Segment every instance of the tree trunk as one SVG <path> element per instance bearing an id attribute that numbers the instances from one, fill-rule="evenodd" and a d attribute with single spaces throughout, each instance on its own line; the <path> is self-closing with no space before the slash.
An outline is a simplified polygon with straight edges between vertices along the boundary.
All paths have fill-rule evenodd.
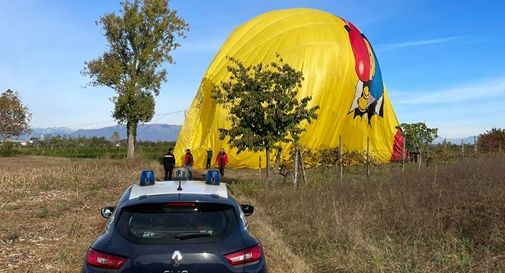
<path id="1" fill-rule="evenodd" d="M 127 159 L 132 159 L 134 158 L 135 150 L 136 135 L 137 123 L 131 122 L 127 122 L 127 143 L 128 147 L 127 154 Z"/>
<path id="2" fill-rule="evenodd" d="M 266 148 L 266 176 L 269 177 L 270 171 L 270 150 L 268 146 Z"/>

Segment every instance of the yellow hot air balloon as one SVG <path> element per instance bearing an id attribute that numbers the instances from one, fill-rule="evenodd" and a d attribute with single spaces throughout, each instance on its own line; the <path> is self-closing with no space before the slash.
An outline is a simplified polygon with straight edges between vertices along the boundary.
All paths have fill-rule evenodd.
<path id="1" fill-rule="evenodd" d="M 209 147 L 216 151 L 223 147 L 229 155 L 229 167 L 258 167 L 260 156 L 264 167 L 265 157 L 264 153 L 244 152 L 237 154 L 235 149 L 231 149 L 225 140 L 220 140 L 218 128 L 229 128 L 228 112 L 213 100 L 211 91 L 213 86 L 229 79 L 227 68 L 229 64 L 227 57 L 233 57 L 248 65 L 252 65 L 276 61 L 276 53 L 280 54 L 286 63 L 303 72 L 304 79 L 302 87 L 298 91 L 298 98 L 312 96 L 309 107 L 319 105 L 318 118 L 311 123 L 304 125 L 306 130 L 301 136 L 300 145 L 314 150 L 338 147 L 340 135 L 342 139 L 344 151 L 364 151 L 369 137 L 371 156 L 384 162 L 400 158 L 403 138 L 397 128 L 399 124 L 384 86 L 377 58 L 368 40 L 353 24 L 330 13 L 313 9 L 298 8 L 272 11 L 261 15 L 238 27 L 228 38 L 214 58 L 203 78 L 197 93 L 188 111 L 174 151 L 179 162 L 183 162 L 186 147 L 192 151 L 195 167 L 205 167 L 206 151 Z M 287 157 L 289 152 L 286 146 L 282 155 Z"/>

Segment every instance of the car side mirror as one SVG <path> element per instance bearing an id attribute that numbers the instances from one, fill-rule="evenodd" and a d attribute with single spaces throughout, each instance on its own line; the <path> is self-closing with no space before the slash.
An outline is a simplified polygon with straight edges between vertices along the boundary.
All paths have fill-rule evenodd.
<path id="1" fill-rule="evenodd" d="M 105 207 L 101 209 L 101 216 L 106 219 L 110 217 L 114 211 L 115 207 L 113 206 L 109 207 Z"/>
<path id="2" fill-rule="evenodd" d="M 241 208 L 245 216 L 249 216 L 253 214 L 254 210 L 254 207 L 251 205 L 241 205 Z"/>

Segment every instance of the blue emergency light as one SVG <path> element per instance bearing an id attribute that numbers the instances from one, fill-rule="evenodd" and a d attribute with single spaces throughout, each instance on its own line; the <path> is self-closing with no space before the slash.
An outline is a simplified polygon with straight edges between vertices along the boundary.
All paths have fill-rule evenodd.
<path id="1" fill-rule="evenodd" d="M 141 172 L 140 179 L 140 184 L 138 185 L 143 186 L 154 185 L 155 181 L 155 175 L 153 171 L 151 170 L 144 170 Z"/>
<path id="2" fill-rule="evenodd" d="M 220 185 L 221 176 L 218 170 L 212 169 L 207 171 L 206 180 L 206 184 L 211 185 Z"/>

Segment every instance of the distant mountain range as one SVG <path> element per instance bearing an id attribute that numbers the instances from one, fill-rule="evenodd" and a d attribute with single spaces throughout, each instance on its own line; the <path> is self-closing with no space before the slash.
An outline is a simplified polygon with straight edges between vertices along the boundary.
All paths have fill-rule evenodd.
<path id="1" fill-rule="evenodd" d="M 438 137 L 433 140 L 432 144 L 441 144 L 444 142 L 444 138 L 447 142 L 448 143 L 460 145 L 462 140 L 464 144 L 474 144 L 475 138 L 474 140 L 474 136 L 468 136 L 470 137 L 456 138 L 448 138 Z"/>
<path id="2" fill-rule="evenodd" d="M 61 135 L 59 136 L 76 137 L 103 137 L 110 139 L 115 131 L 118 131 L 121 139 L 126 139 L 126 125 L 119 125 L 117 126 L 113 126 L 95 129 L 77 129 L 77 130 L 65 127 L 41 128 L 32 128 L 32 133 L 22 139 L 47 137 Z M 156 124 L 140 124 L 137 129 L 137 140 L 142 141 L 176 141 L 182 125 Z"/>
<path id="3" fill-rule="evenodd" d="M 32 137 L 40 138 L 42 136 L 47 137 L 61 135 L 59 136 L 78 137 L 103 137 L 110 139 L 115 131 L 118 131 L 121 139 L 126 139 L 126 125 L 119 125 L 117 126 L 113 126 L 96 129 L 73 129 L 66 127 L 38 128 L 32 128 L 32 133 L 28 136 L 23 136 L 22 139 L 28 139 Z M 142 141 L 176 141 L 181 129 L 181 125 L 157 124 L 143 124 L 138 126 L 137 133 L 137 140 Z M 438 137 L 431 143 L 435 144 L 439 144 L 443 143 L 444 139 L 449 143 L 456 144 L 461 144 L 461 139 L 466 144 L 474 144 L 474 139 L 473 135 L 468 137 L 460 138 L 448 138 Z"/>

